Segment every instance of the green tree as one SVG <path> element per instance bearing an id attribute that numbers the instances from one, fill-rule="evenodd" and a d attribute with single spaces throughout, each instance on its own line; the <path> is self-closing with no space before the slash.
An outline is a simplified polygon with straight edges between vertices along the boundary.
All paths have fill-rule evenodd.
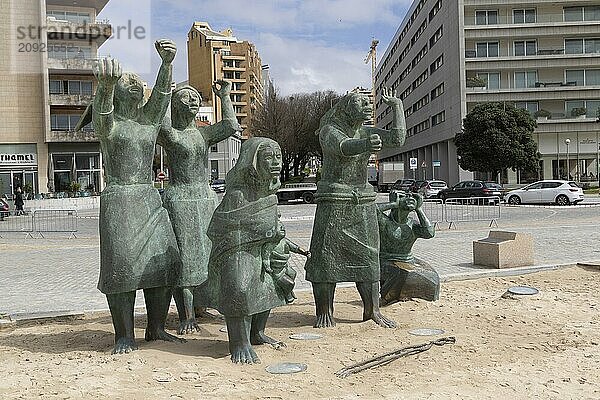
<path id="1" fill-rule="evenodd" d="M 540 155 L 533 137 L 533 131 L 537 125 L 535 121 L 526 110 L 517 108 L 509 103 L 485 103 L 477 105 L 463 120 L 463 130 L 456 134 L 455 141 L 459 158 L 458 162 L 461 168 L 471 171 L 490 172 L 495 176 L 502 171 L 509 168 L 514 170 L 519 169 L 523 171 L 538 171 Z"/>
<path id="2" fill-rule="evenodd" d="M 276 88 L 271 83 L 262 108 L 257 111 L 252 120 L 249 127 L 253 135 L 271 138 L 281 144 L 283 163 L 281 178 L 283 182 L 288 181 L 293 176 L 298 177 L 304 169 L 311 156 L 321 156 L 321 150 L 318 138 L 316 134 L 321 118 L 339 98 L 339 95 L 332 91 L 323 91 L 311 93 L 300 93 L 287 96 L 281 96 Z"/>

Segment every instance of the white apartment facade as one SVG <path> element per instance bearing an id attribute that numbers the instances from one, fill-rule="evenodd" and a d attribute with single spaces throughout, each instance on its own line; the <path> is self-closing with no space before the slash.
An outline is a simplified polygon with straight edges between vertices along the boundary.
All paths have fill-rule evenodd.
<path id="1" fill-rule="evenodd" d="M 385 54 L 377 70 L 376 125 L 382 128 L 391 125 L 391 114 L 381 102 L 381 88 L 389 87 L 395 88 L 404 101 L 408 135 L 404 147 L 382 152 L 378 159 L 404 161 L 408 169 L 408 158 L 416 157 L 426 177 L 446 179 L 450 184 L 479 175 L 459 169 L 453 137 L 461 129 L 463 117 L 479 102 L 510 102 L 527 109 L 538 119 L 538 126 L 534 134 L 541 156 L 539 173 L 524 173 L 508 170 L 502 177 L 505 183 L 523 183 L 538 179 L 572 178 L 581 182 L 597 183 L 600 124 L 596 122 L 600 101 L 600 6 L 598 2 L 577 0 L 563 1 L 542 0 L 527 2 L 512 0 L 415 0 Z"/>

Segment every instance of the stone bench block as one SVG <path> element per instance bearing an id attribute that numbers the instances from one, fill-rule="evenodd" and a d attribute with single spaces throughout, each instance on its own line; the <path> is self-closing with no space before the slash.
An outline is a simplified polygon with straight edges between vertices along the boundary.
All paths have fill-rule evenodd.
<path id="1" fill-rule="evenodd" d="M 506 268 L 526 266 L 530 266 L 534 264 L 533 246 L 533 238 L 531 234 L 503 231 L 490 231 L 489 236 L 483 239 L 477 240 L 473 242 L 473 264 L 497 268 Z"/>

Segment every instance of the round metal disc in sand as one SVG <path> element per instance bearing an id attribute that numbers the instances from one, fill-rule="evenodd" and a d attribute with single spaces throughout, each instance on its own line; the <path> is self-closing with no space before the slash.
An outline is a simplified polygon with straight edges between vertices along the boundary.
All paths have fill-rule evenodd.
<path id="1" fill-rule="evenodd" d="M 416 328 L 418 329 L 413 329 L 408 332 L 409 334 L 417 336 L 432 336 L 441 335 L 445 333 L 445 331 L 441 329 L 425 328 Z"/>
<path id="2" fill-rule="evenodd" d="M 293 334 L 289 336 L 290 339 L 297 340 L 316 340 L 320 339 L 324 336 L 323 335 L 315 333 L 296 333 L 298 334 Z"/>
<path id="3" fill-rule="evenodd" d="M 536 288 L 525 286 L 513 286 L 515 287 L 510 287 L 508 290 L 509 293 L 516 295 L 534 295 L 539 293 L 539 292 Z"/>
<path id="4" fill-rule="evenodd" d="M 221 332 L 227 333 L 228 331 L 227 332 L 227 327 L 225 326 L 223 327 L 222 327 L 218 330 Z"/>
<path id="5" fill-rule="evenodd" d="M 307 365 L 302 363 L 283 362 L 283 363 L 274 364 L 267 367 L 266 371 L 272 374 L 290 374 L 302 372 L 307 369 Z"/>

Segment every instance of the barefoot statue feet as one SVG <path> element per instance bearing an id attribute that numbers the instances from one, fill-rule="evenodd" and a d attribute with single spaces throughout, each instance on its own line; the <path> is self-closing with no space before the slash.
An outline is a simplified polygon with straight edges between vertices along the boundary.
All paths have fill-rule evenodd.
<path id="1" fill-rule="evenodd" d="M 381 312 L 377 311 L 378 312 L 374 312 L 370 315 L 366 315 L 366 313 L 363 317 L 363 321 L 373 320 L 376 324 L 382 327 L 387 328 L 396 328 L 397 324 L 392 320 L 384 316 Z"/>
<path id="2" fill-rule="evenodd" d="M 261 362 L 259 358 L 253 349 L 251 345 L 232 345 L 231 354 L 231 362 L 238 364 L 260 364 Z"/>
<path id="3" fill-rule="evenodd" d="M 113 349 L 112 354 L 122 354 L 129 353 L 133 351 L 138 349 L 137 344 L 136 344 L 134 339 L 132 338 L 126 337 L 122 337 L 117 340 Z"/>
<path id="4" fill-rule="evenodd" d="M 172 335 L 168 333 L 163 329 L 151 330 L 147 328 L 145 335 L 145 340 L 148 341 L 160 340 L 172 342 L 184 343 L 188 342 L 185 339 Z"/>
<path id="5" fill-rule="evenodd" d="M 318 314 L 316 320 L 314 327 L 315 328 L 324 328 L 335 327 L 336 325 L 335 321 L 331 313 L 325 313 L 323 314 Z"/>
<path id="6" fill-rule="evenodd" d="M 282 348 L 287 347 L 285 343 L 272 338 L 264 334 L 264 332 L 259 332 L 252 335 L 251 338 L 251 345 L 259 345 L 266 344 L 271 345 L 274 349 L 278 350 Z"/>
<path id="7" fill-rule="evenodd" d="M 180 321 L 179 326 L 177 333 L 180 335 L 189 334 L 200 331 L 200 328 L 195 319 L 192 319 L 188 320 Z"/>

